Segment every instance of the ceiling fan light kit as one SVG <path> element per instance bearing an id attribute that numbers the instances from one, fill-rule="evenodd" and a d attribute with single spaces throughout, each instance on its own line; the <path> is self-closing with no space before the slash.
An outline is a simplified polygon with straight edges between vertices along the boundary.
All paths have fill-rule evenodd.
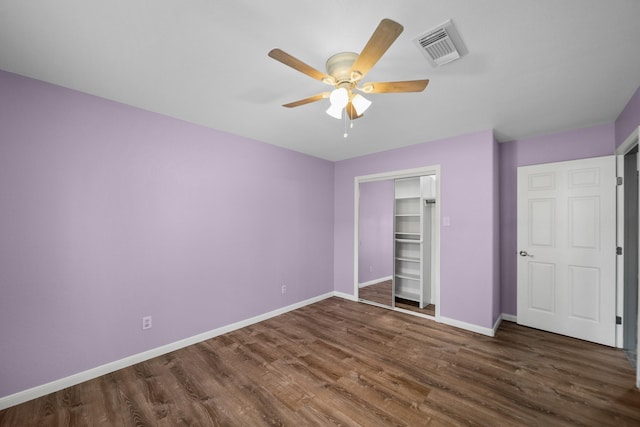
<path id="1" fill-rule="evenodd" d="M 331 105 L 330 105 L 328 109 L 326 111 L 327 114 L 337 119 L 341 119 L 342 117 L 342 111 L 343 109 L 337 106 Z"/>
<path id="2" fill-rule="evenodd" d="M 331 92 L 331 94 L 329 98 L 331 105 L 337 107 L 341 109 L 345 107 L 348 103 L 350 99 L 350 95 L 347 89 L 343 87 L 339 87 Z"/>
<path id="3" fill-rule="evenodd" d="M 352 103 L 359 117 L 360 116 L 369 108 L 369 107 L 372 103 L 372 102 L 361 95 L 359 94 L 355 94 L 351 100 Z"/>
<path id="4" fill-rule="evenodd" d="M 272 49 L 268 55 L 272 58 L 296 70 L 335 88 L 329 95 L 330 105 L 325 113 L 340 120 L 343 116 L 341 111 L 345 110 L 350 120 L 361 118 L 372 102 L 354 91 L 373 94 L 378 93 L 422 92 L 430 80 L 419 80 L 394 82 L 364 83 L 359 87 L 360 82 L 403 31 L 403 27 L 398 23 L 389 19 L 383 19 L 379 24 L 360 54 L 352 52 L 340 52 L 330 57 L 326 63 L 326 74 L 312 67 L 279 49 Z M 282 105 L 291 108 L 322 100 L 327 97 L 327 92 Z M 345 137 L 347 136 L 345 125 Z"/>

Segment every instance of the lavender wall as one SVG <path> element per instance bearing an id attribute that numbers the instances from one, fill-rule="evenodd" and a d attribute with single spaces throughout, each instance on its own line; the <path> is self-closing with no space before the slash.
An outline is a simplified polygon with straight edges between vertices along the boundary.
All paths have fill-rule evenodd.
<path id="1" fill-rule="evenodd" d="M 494 248 L 497 230 L 494 230 L 495 202 L 497 197 L 495 181 L 496 151 L 492 130 L 474 133 L 337 162 L 335 168 L 334 284 L 336 291 L 353 294 L 353 276 L 354 178 L 358 176 L 433 165 L 441 165 L 441 216 L 449 216 L 451 225 L 441 229 L 441 316 L 485 327 L 492 327 L 494 320 L 494 289 L 497 279 L 496 264 Z"/>
<path id="2" fill-rule="evenodd" d="M 358 283 L 364 283 L 391 276 L 393 272 L 393 226 L 394 204 L 394 182 L 390 180 L 360 183 L 359 191 L 360 195 L 359 206 L 359 262 Z"/>
<path id="3" fill-rule="evenodd" d="M 517 273 L 517 167 L 523 166 L 580 159 L 594 157 L 610 155 L 614 154 L 614 124 L 605 124 L 598 126 L 508 142 L 499 145 L 500 184 L 499 189 L 500 208 L 501 288 L 501 304 L 503 313 L 516 315 L 517 299 Z"/>
<path id="4" fill-rule="evenodd" d="M 0 71 L 0 323 L 0 397 L 5 396 L 144 351 L 332 291 L 333 287 L 333 163 L 129 107 Z M 153 315 L 153 329 L 141 331 L 141 316 Z M 287 284 L 287 295 L 281 295 L 281 284 Z"/>
<path id="5" fill-rule="evenodd" d="M 626 139 L 640 124 L 640 87 L 639 87 L 629 101 L 615 122 L 615 144 L 616 148 L 623 143 Z"/>

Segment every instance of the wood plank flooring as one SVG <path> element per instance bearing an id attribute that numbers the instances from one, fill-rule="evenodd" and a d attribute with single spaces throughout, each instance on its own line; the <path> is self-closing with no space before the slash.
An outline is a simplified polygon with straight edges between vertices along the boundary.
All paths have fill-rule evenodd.
<path id="1" fill-rule="evenodd" d="M 406 310 L 418 313 L 425 314 L 430 316 L 435 317 L 435 304 L 429 304 L 422 308 L 419 307 L 419 303 L 412 301 L 396 297 L 394 307 L 400 308 Z"/>
<path id="2" fill-rule="evenodd" d="M 374 284 L 359 289 L 359 297 L 360 299 L 388 306 L 392 306 L 404 309 L 410 311 L 435 317 L 435 305 L 431 304 L 428 305 L 423 308 L 420 308 L 418 303 L 400 298 L 396 297 L 394 304 L 393 301 L 392 286 L 393 288 L 392 280 L 387 280 Z"/>
<path id="3" fill-rule="evenodd" d="M 359 288 L 358 293 L 359 293 L 358 297 L 364 300 L 378 303 L 384 305 L 388 306 L 392 306 L 393 295 L 392 292 L 392 280 L 386 280 L 375 284 Z"/>
<path id="4" fill-rule="evenodd" d="M 640 392 L 634 388 L 634 374 L 622 351 L 503 322 L 495 338 L 475 334 L 420 318 L 365 304 L 332 298 L 118 371 L 0 412 L 0 426 L 169 426 L 192 425 L 209 426 L 316 425 L 373 426 L 406 425 L 551 426 L 566 425 L 609 426 L 640 425 Z"/>

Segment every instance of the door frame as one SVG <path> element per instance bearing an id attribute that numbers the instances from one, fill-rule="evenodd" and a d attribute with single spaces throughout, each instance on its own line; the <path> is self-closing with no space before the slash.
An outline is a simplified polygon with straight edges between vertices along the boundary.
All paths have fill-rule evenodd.
<path id="1" fill-rule="evenodd" d="M 616 159 L 616 172 L 618 178 L 624 176 L 624 156 L 639 144 L 640 127 L 637 127 L 615 151 Z M 617 260 L 616 267 L 616 288 L 617 294 L 616 303 L 616 315 L 621 317 L 625 321 L 623 310 L 624 306 L 624 257 L 620 256 Z M 616 190 L 617 200 L 617 246 L 622 247 L 624 252 L 624 195 L 623 186 L 618 185 Z M 623 325 L 617 325 L 616 330 L 616 347 L 623 348 Z M 636 363 L 637 367 L 636 378 L 636 387 L 640 388 L 640 363 Z M 640 353 L 640 328 L 638 328 L 638 350 Z M 640 304 L 640 295 L 639 297 L 639 306 Z M 640 265 L 640 258 L 638 262 Z"/>
<path id="2" fill-rule="evenodd" d="M 417 168 L 391 171 L 374 174 L 358 176 L 354 178 L 354 264 L 354 274 L 353 278 L 354 286 L 354 295 L 358 301 L 359 284 L 358 276 L 359 244 L 359 200 L 360 196 L 359 187 L 359 183 L 414 177 L 426 175 L 432 175 L 436 177 L 436 200 L 433 220 L 435 225 L 432 234 L 434 252 L 432 256 L 433 261 L 431 275 L 433 286 L 435 304 L 435 320 L 439 322 L 440 316 L 440 208 L 441 180 L 440 165 L 434 165 Z M 430 319 L 434 319 L 432 316 L 395 307 L 383 307 L 409 314 Z"/>

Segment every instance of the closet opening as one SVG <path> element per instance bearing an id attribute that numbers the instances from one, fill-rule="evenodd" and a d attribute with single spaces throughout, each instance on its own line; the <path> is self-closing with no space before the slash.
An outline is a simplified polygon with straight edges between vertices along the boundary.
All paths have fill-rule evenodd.
<path id="1" fill-rule="evenodd" d="M 440 314 L 439 299 L 440 290 L 439 286 L 440 210 L 439 204 L 440 186 L 440 166 L 431 166 L 422 168 L 355 177 L 354 204 L 355 220 L 354 235 L 354 294 L 360 302 L 376 305 L 410 314 L 438 320 Z"/>

